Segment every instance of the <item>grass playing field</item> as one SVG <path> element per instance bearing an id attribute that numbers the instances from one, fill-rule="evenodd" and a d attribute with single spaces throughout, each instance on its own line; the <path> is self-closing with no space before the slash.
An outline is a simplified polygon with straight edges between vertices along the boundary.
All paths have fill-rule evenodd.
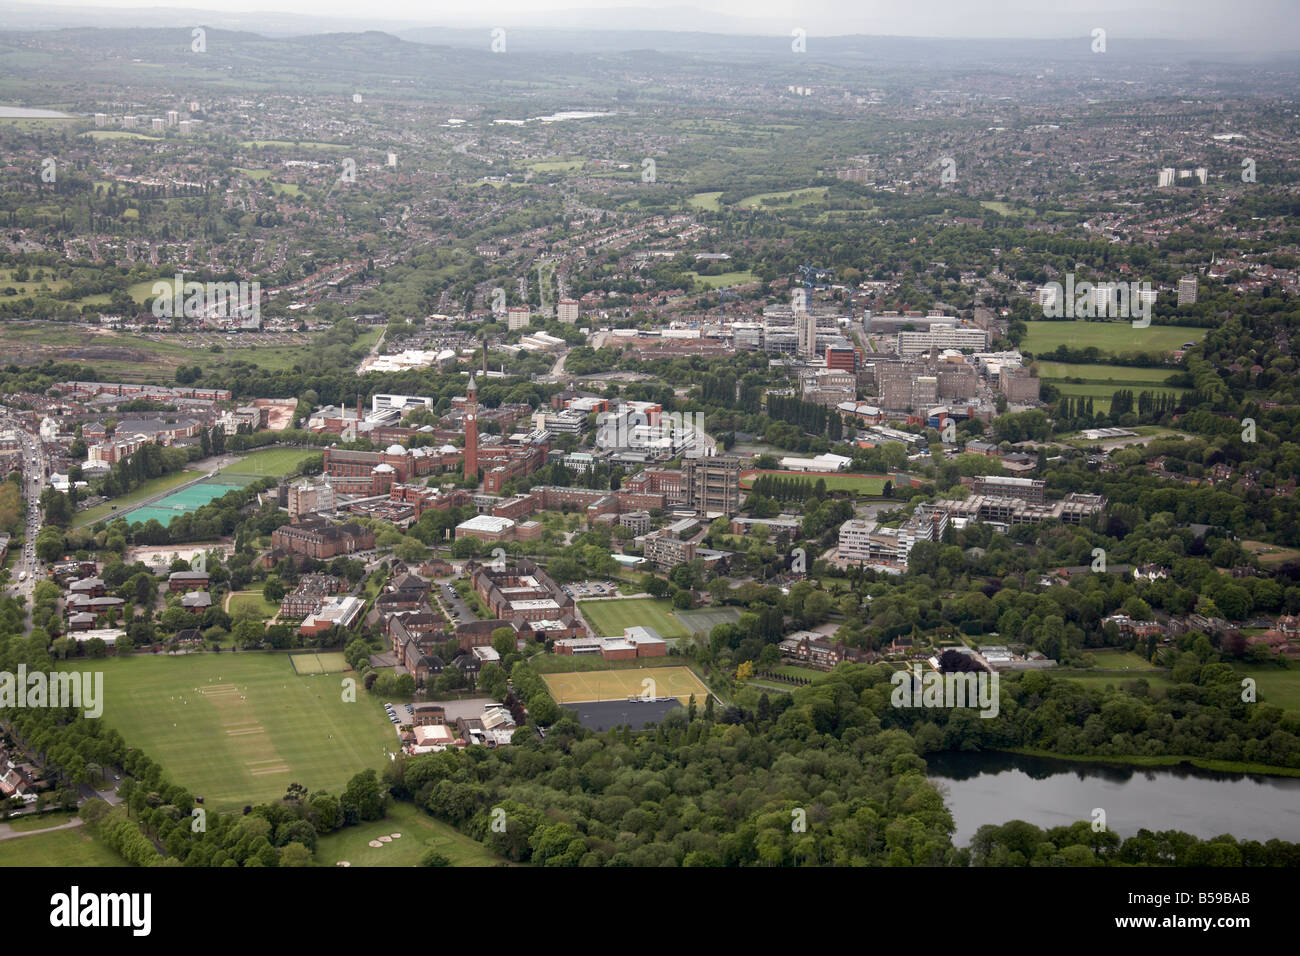
<path id="1" fill-rule="evenodd" d="M 688 630 L 674 617 L 671 602 L 665 598 L 629 598 L 625 599 L 583 601 L 578 603 L 579 609 L 590 626 L 601 636 L 621 636 L 627 627 L 642 626 L 652 628 L 663 638 L 678 638 L 690 636 Z"/>
<path id="2" fill-rule="evenodd" d="M 1171 368 L 1148 368 L 1130 367 L 1106 364 L 1083 364 L 1040 361 L 1038 365 L 1040 378 L 1047 379 L 1079 378 L 1087 382 L 1108 383 L 1118 388 L 1142 388 L 1160 384 L 1176 372 Z"/>
<path id="3" fill-rule="evenodd" d="M 1183 343 L 1199 341 L 1206 333 L 1206 329 L 1153 325 L 1143 328 L 1134 328 L 1130 320 L 1087 321 L 1032 321 L 1027 323 L 1027 334 L 1020 347 L 1038 356 L 1052 351 L 1062 344 L 1075 349 L 1094 347 L 1112 354 L 1131 352 L 1166 351 L 1177 350 Z"/>
<path id="4" fill-rule="evenodd" d="M 112 850 L 100 843 L 83 827 L 34 834 L 0 841 L 0 867 L 29 866 L 54 867 L 125 867 L 127 863 Z"/>
<path id="5" fill-rule="evenodd" d="M 342 680 L 338 675 L 297 675 L 285 654 L 223 653 L 173 657 L 138 657 L 79 663 L 80 669 L 103 669 L 106 700 L 102 718 L 122 734 L 128 745 L 142 749 L 163 766 L 170 778 L 206 799 L 209 808 L 228 809 L 280 797 L 291 781 L 338 794 L 356 771 L 383 767 L 398 741 L 382 712 L 382 702 L 358 688 L 355 702 L 344 702 Z"/>
<path id="6" fill-rule="evenodd" d="M 480 843 L 424 813 L 411 804 L 398 802 L 391 806 L 384 820 L 363 824 L 322 836 L 318 842 L 315 858 L 318 865 L 337 866 L 341 860 L 354 867 L 401 867 L 416 866 L 422 853 L 431 846 L 450 860 L 453 866 L 483 866 L 506 865 L 506 861 L 496 856 Z M 398 833 L 402 835 L 378 847 L 371 847 L 369 842 Z"/>
<path id="7" fill-rule="evenodd" d="M 219 473 L 223 478 L 228 476 L 279 477 L 289 474 L 296 470 L 303 460 L 320 453 L 308 449 L 294 448 L 270 448 L 252 452 L 226 468 Z"/>
<path id="8" fill-rule="evenodd" d="M 735 271 L 716 275 L 703 275 L 693 272 L 686 273 L 710 290 L 739 285 L 755 281 L 757 277 L 754 273 L 747 271 Z"/>
<path id="9" fill-rule="evenodd" d="M 807 187 L 807 188 L 757 194 L 740 200 L 736 205 L 738 209 L 758 209 L 770 204 L 786 208 L 816 203 L 823 201 L 828 191 L 828 187 Z"/>
<path id="10" fill-rule="evenodd" d="M 712 192 L 703 192 L 694 194 L 688 201 L 689 206 L 710 211 L 718 211 L 720 207 L 719 203 L 719 199 L 722 194 L 721 190 Z"/>
<path id="11" fill-rule="evenodd" d="M 706 685 L 687 667 L 678 666 L 636 669 L 550 673 L 542 675 L 552 696 L 561 704 L 607 700 L 623 700 L 648 693 L 654 698 L 676 697 L 685 704 L 693 694 L 699 704 L 710 694 Z"/>
<path id="12" fill-rule="evenodd" d="M 882 495 L 885 482 L 890 479 L 874 476 L 850 474 L 828 474 L 773 470 L 747 472 L 741 476 L 741 487 L 746 488 L 752 487 L 755 478 L 761 474 L 775 475 L 784 478 L 792 478 L 809 481 L 814 487 L 819 480 L 824 481 L 827 491 L 838 491 L 845 490 L 865 495 Z"/>

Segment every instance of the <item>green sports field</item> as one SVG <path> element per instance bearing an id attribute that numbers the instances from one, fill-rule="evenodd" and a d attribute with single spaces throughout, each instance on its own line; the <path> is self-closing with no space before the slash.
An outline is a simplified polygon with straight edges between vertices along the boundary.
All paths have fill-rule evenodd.
<path id="1" fill-rule="evenodd" d="M 688 631 L 673 614 L 671 601 L 665 598 L 629 598 L 624 599 L 583 601 L 578 603 L 579 609 L 592 628 L 601 636 L 621 636 L 627 627 L 640 626 L 652 628 L 663 638 L 678 638 L 690 636 Z"/>
<path id="2" fill-rule="evenodd" d="M 1088 364 L 1039 361 L 1037 365 L 1040 378 L 1052 380 L 1067 378 L 1078 378 L 1088 382 L 1109 383 L 1118 387 L 1131 387 L 1136 389 L 1161 384 L 1178 370 L 1171 367 L 1155 368 L 1129 367 L 1110 364 Z"/>
<path id="3" fill-rule="evenodd" d="M 1129 352 L 1172 351 L 1187 342 L 1198 342 L 1208 330 L 1200 328 L 1151 325 L 1145 328 L 1134 328 L 1130 321 L 1119 320 L 1101 321 L 1078 321 L 1027 321 L 1027 335 L 1021 343 L 1021 348 L 1037 356 L 1051 352 L 1062 345 L 1075 349 L 1095 347 L 1102 351 L 1117 354 Z"/>
<path id="4" fill-rule="evenodd" d="M 126 495 L 113 499 L 109 502 L 78 512 L 71 523 L 74 528 L 85 526 L 100 520 L 110 521 L 126 513 L 130 505 L 190 481 L 200 478 L 203 472 L 195 470 L 185 470 L 146 481 Z"/>
<path id="5" fill-rule="evenodd" d="M 296 471 L 301 462 L 319 452 L 300 448 L 270 448 L 252 452 L 218 473 L 223 479 L 235 476 L 250 476 L 254 478 L 269 477 L 280 477 Z"/>
<path id="6" fill-rule="evenodd" d="M 734 271 L 716 275 L 702 275 L 695 272 L 687 272 L 686 274 L 697 280 L 702 285 L 711 290 L 749 283 L 756 281 L 757 276 L 749 271 Z"/>
<path id="7" fill-rule="evenodd" d="M 79 669 L 103 669 L 106 700 L 102 719 L 121 733 L 129 746 L 138 747 L 161 764 L 171 779 L 206 799 L 209 808 L 228 809 L 280 797 L 290 782 L 339 793 L 356 771 L 384 767 L 398 740 L 382 712 L 382 703 L 357 686 L 355 703 L 343 701 L 342 678 L 339 674 L 299 676 L 285 654 L 223 652 L 176 657 L 137 657 L 78 663 Z"/>
<path id="8" fill-rule="evenodd" d="M 336 866 L 343 862 L 353 867 L 405 867 L 416 866 L 422 853 L 429 848 L 435 849 L 450 860 L 452 866 L 491 866 L 508 864 L 481 844 L 450 826 L 417 809 L 413 804 L 395 802 L 383 820 L 346 828 L 320 837 L 315 854 L 317 865 Z M 392 838 L 378 847 L 368 845 L 373 841 L 378 841 L 382 835 Z"/>
<path id="9" fill-rule="evenodd" d="M 763 474 L 808 481 L 814 487 L 817 481 L 824 481 L 827 491 L 840 491 L 845 490 L 865 495 L 882 495 L 885 483 L 890 479 L 868 475 L 771 470 L 747 472 L 741 476 L 741 488 L 750 488 L 757 475 Z"/>
<path id="10" fill-rule="evenodd" d="M 84 827 L 38 833 L 0 841 L 0 868 L 20 866 L 63 867 L 124 867 L 128 864 L 115 852 L 96 840 Z"/>
<path id="11" fill-rule="evenodd" d="M 816 203 L 825 200 L 829 187 L 807 187 L 805 188 L 757 194 L 741 199 L 735 206 L 740 209 L 762 209 L 769 203 L 786 208 Z"/>
<path id="12" fill-rule="evenodd" d="M 687 667 L 674 666 L 636 669 L 594 670 L 543 674 L 543 679 L 556 702 L 561 704 L 596 701 L 623 700 L 649 692 L 652 697 L 676 697 L 685 704 L 693 694 L 699 704 L 710 694 L 706 685 Z"/>
<path id="13" fill-rule="evenodd" d="M 175 518 L 183 514 L 191 513 L 214 500 L 240 488 L 239 484 L 219 483 L 215 481 L 204 481 L 194 485 L 191 485 L 152 503 L 128 512 L 124 516 L 129 524 L 146 523 L 151 520 L 157 520 L 163 527 L 167 527 Z"/>
<path id="14" fill-rule="evenodd" d="M 1121 388 L 1133 391 L 1135 398 L 1143 392 L 1150 392 L 1154 394 L 1171 393 L 1181 395 L 1187 390 L 1181 389 L 1172 389 L 1159 386 L 1147 386 L 1119 385 L 1096 383 L 1077 384 L 1073 383 L 1054 383 L 1062 395 L 1074 398 L 1092 398 L 1094 403 L 1094 412 L 1108 412 L 1115 392 Z"/>

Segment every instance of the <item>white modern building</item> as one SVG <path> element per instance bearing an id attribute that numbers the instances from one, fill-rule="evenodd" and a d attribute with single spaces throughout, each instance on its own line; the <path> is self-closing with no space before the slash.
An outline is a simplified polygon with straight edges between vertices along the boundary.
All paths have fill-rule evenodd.
<path id="1" fill-rule="evenodd" d="M 987 350 L 989 343 L 988 331 L 973 327 L 965 328 L 956 326 L 955 323 L 933 323 L 927 332 L 898 332 L 897 337 L 897 352 L 902 357 L 908 357 L 929 352 L 933 349 L 951 349 L 977 351 Z"/>

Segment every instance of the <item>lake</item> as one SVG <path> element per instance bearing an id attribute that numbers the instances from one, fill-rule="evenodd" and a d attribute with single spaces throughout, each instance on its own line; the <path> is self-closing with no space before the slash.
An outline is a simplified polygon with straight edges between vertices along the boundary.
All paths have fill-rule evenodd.
<path id="1" fill-rule="evenodd" d="M 966 847 L 981 824 L 1002 824 L 1018 819 L 1045 828 L 1091 819 L 1093 808 L 1104 808 L 1108 828 L 1126 839 L 1140 830 L 1179 830 L 1204 838 L 1230 833 L 1239 839 L 1265 841 L 1274 838 L 1300 843 L 1300 778 L 1222 773 L 1183 766 L 1152 768 L 1086 763 L 999 753 L 945 753 L 926 756 L 931 781 L 939 785 L 955 821 L 954 846 Z"/>

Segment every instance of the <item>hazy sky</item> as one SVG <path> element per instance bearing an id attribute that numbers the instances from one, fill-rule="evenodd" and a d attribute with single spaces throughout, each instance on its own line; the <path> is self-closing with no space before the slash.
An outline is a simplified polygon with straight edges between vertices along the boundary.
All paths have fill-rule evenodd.
<path id="1" fill-rule="evenodd" d="M 59 6 L 193 9 L 227 12 L 282 12 L 355 19 L 362 28 L 368 22 L 399 21 L 460 26 L 600 27 L 787 34 L 793 26 L 824 35 L 853 33 L 959 37 L 1059 37 L 1088 35 L 1093 28 L 1102 27 L 1115 37 L 1162 37 L 1215 41 L 1236 46 L 1254 41 L 1273 48 L 1300 49 L 1300 0 L 937 0 L 665 0 L 420 0 L 168 0 L 45 0 L 39 5 L 48 12 Z"/>

